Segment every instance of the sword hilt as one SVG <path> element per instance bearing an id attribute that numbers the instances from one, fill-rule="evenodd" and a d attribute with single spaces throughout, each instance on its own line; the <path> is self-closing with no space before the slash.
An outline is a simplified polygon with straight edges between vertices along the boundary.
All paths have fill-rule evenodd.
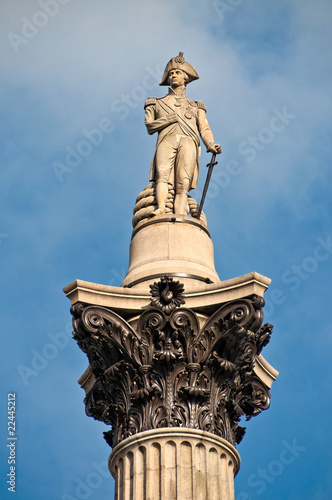
<path id="1" fill-rule="evenodd" d="M 206 166 L 208 169 L 211 165 L 212 167 L 217 164 L 218 164 L 218 161 L 215 161 L 216 155 L 216 153 L 213 153 L 212 156 L 211 160 Z"/>

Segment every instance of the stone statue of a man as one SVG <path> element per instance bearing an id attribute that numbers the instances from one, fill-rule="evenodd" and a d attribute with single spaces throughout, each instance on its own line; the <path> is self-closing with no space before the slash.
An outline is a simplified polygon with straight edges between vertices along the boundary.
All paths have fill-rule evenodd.
<path id="1" fill-rule="evenodd" d="M 208 152 L 221 153 L 221 146 L 215 142 L 206 117 L 206 109 L 204 103 L 200 101 L 193 101 L 186 97 L 186 85 L 199 77 L 193 66 L 186 62 L 181 51 L 178 56 L 171 59 L 166 66 L 160 85 L 162 86 L 169 85 L 169 94 L 161 98 L 149 97 L 145 104 L 145 122 L 149 135 L 158 132 L 157 144 L 151 168 L 150 180 L 156 182 L 156 194 L 157 208 L 152 215 L 164 215 L 168 191 L 168 182 L 174 185 L 175 192 L 174 207 L 174 214 L 186 215 L 188 190 L 196 188 L 198 177 L 198 164 L 200 136 Z"/>

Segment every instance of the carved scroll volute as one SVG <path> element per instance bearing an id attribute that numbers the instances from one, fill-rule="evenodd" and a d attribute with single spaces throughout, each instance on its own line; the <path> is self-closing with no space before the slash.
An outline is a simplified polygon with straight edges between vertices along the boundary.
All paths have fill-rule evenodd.
<path id="1" fill-rule="evenodd" d="M 167 320 L 166 315 L 160 310 L 156 308 L 152 308 L 143 312 L 140 316 L 137 326 L 137 331 L 140 341 L 139 347 L 135 353 L 135 358 L 140 365 L 147 366 L 152 366 L 155 352 L 155 347 L 156 343 L 160 337 L 160 332 L 162 332 L 166 324 Z"/>
<path id="2" fill-rule="evenodd" d="M 196 358 L 197 354 L 195 347 L 200 327 L 198 318 L 196 314 L 192 311 L 188 309 L 182 308 L 173 312 L 170 318 L 170 325 L 172 329 L 176 332 L 179 340 L 183 346 L 184 356 L 187 363 L 199 363 Z"/>
<path id="3" fill-rule="evenodd" d="M 253 395 L 254 407 L 253 416 L 258 415 L 261 411 L 269 408 L 270 404 L 270 393 L 266 385 L 261 382 L 257 377 L 253 377 L 252 383 L 253 389 Z"/>
<path id="4" fill-rule="evenodd" d="M 220 319 L 234 321 L 238 326 L 255 331 L 257 329 L 261 326 L 263 319 L 263 313 L 262 308 L 265 303 L 263 298 L 253 294 L 251 298 L 241 299 L 226 303 L 219 308 L 209 319 L 203 328 L 209 328 Z"/>

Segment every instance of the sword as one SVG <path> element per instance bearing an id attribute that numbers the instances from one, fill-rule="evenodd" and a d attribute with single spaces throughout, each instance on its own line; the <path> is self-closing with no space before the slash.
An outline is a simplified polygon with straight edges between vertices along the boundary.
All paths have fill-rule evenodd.
<path id="1" fill-rule="evenodd" d="M 214 165 L 219 164 L 217 163 L 219 162 L 215 161 L 216 157 L 216 153 L 212 153 L 212 157 L 210 162 L 206 165 L 208 168 L 208 172 L 204 187 L 202 196 L 200 204 L 198 211 L 197 218 L 200 219 L 201 214 L 203 206 L 207 192 L 212 173 Z"/>

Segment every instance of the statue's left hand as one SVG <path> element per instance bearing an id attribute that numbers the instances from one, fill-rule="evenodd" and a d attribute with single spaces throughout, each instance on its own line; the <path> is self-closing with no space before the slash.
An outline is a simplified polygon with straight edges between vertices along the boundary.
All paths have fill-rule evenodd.
<path id="1" fill-rule="evenodd" d="M 221 145 L 217 144 L 213 144 L 209 146 L 207 150 L 209 152 L 217 154 L 220 154 L 222 151 Z"/>

